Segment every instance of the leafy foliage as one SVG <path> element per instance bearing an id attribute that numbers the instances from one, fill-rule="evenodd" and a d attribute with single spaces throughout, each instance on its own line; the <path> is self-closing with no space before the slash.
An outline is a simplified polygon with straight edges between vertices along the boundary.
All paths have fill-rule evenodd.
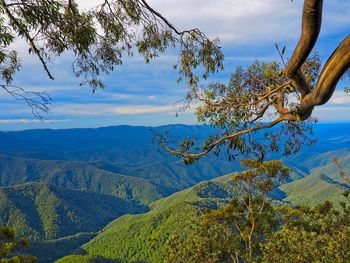
<path id="1" fill-rule="evenodd" d="M 197 161 L 202 157 L 213 151 L 217 156 L 222 151 L 227 152 L 230 159 L 234 159 L 237 155 L 252 156 L 264 160 L 268 154 L 279 152 L 287 156 L 299 152 L 301 145 L 309 145 L 315 142 L 309 137 L 312 132 L 312 124 L 316 120 L 299 121 L 296 100 L 300 99 L 300 95 L 292 81 L 283 74 L 283 70 L 277 62 L 265 63 L 257 61 L 246 67 L 238 67 L 231 76 L 228 85 L 220 83 L 212 83 L 206 88 L 196 89 L 191 98 L 200 104 L 196 111 L 197 118 L 200 123 L 209 125 L 215 128 L 216 132 L 211 135 L 201 145 L 194 140 L 186 138 L 175 149 L 169 143 L 168 134 L 158 134 L 157 139 L 162 146 L 172 153 L 182 157 L 184 162 L 190 164 Z M 319 74 L 320 64 L 319 55 L 316 53 L 305 62 L 302 70 L 310 86 L 313 87 Z"/>
<path id="2" fill-rule="evenodd" d="M 167 258 L 169 262 L 211 262 L 251 262 L 261 256 L 261 252 L 260 245 L 262 240 L 266 240 L 272 231 L 276 230 L 278 226 L 278 215 L 275 209 L 267 198 L 267 194 L 273 190 L 280 182 L 288 177 L 290 171 L 278 161 L 273 161 L 262 163 L 252 160 L 243 160 L 242 165 L 248 169 L 247 171 L 234 175 L 235 189 L 237 196 L 226 206 L 217 210 L 211 210 L 205 213 L 202 217 L 199 224 L 194 232 L 194 237 L 189 239 L 187 236 L 183 241 L 178 235 L 173 236 L 168 242 L 170 252 Z"/>
<path id="3" fill-rule="evenodd" d="M 283 226 L 281 230 L 272 234 L 264 248 L 263 257 L 263 262 L 346 262 L 350 257 L 350 193 L 349 191 L 344 194 L 348 200 L 342 203 L 340 211 L 334 208 L 333 203 L 327 202 L 314 208 L 303 207 L 294 211 L 288 215 L 290 218 Z"/>
<path id="4" fill-rule="evenodd" d="M 5 263 L 36 263 L 36 258 L 30 255 L 23 254 L 22 251 L 29 249 L 29 243 L 26 239 L 22 238 L 16 238 L 15 233 L 13 229 L 5 226 L 0 226 L 0 262 Z"/>
<path id="5" fill-rule="evenodd" d="M 117 66 L 121 65 L 125 56 L 132 56 L 135 51 L 143 56 L 147 62 L 157 57 L 169 47 L 179 47 L 179 59 L 175 67 L 179 72 L 179 78 L 185 78 L 190 86 L 198 85 L 199 78 L 194 70 L 200 68 L 203 72 L 201 77 L 207 78 L 209 74 L 223 68 L 223 56 L 217 40 L 210 40 L 198 29 L 179 31 L 171 23 L 155 10 L 144 0 L 109 0 L 96 2 L 96 7 L 89 10 L 84 10 L 73 0 L 60 1 L 56 0 L 31 0 L 27 1 L 9 0 L 1 0 L 0 5 L 0 41 L 1 45 L 0 56 L 0 76 L 6 82 L 0 85 L 8 92 L 13 79 L 13 75 L 20 67 L 16 50 L 10 50 L 12 44 L 19 38 L 24 39 L 28 47 L 28 52 L 36 56 L 39 60 L 50 79 L 54 79 L 54 74 L 49 70 L 48 62 L 66 52 L 74 57 L 73 69 L 75 76 L 81 80 L 81 85 L 88 85 L 95 89 L 105 87 L 100 78 L 100 74 L 108 74 Z M 36 93 L 42 100 L 31 106 L 37 116 L 48 111 L 49 101 L 45 95 Z"/>
<path id="6" fill-rule="evenodd" d="M 106 259 L 102 257 L 91 256 L 87 255 L 88 256 L 78 255 L 74 255 L 70 256 L 67 256 L 55 262 L 58 263 L 73 263 L 77 262 L 86 263 L 118 263 L 118 261 L 107 259 Z"/>

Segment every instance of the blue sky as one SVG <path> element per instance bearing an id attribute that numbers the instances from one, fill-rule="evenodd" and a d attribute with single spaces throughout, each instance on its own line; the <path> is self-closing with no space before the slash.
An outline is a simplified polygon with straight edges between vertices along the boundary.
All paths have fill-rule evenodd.
<path id="1" fill-rule="evenodd" d="M 172 67 L 177 58 L 175 49 L 146 65 L 140 57 L 125 60 L 123 65 L 104 78 L 107 88 L 93 93 L 89 87 L 80 87 L 71 72 L 71 61 L 68 55 L 58 59 L 49 65 L 55 77 L 54 81 L 47 78 L 36 58 L 29 56 L 22 42 L 16 44 L 20 52 L 23 68 L 15 77 L 15 84 L 29 90 L 46 91 L 53 99 L 52 111 L 47 117 L 49 121 L 42 122 L 34 118 L 26 105 L 15 101 L 4 93 L 0 93 L 0 103 L 3 110 L 0 114 L 0 130 L 13 130 L 33 128 L 51 128 L 96 127 L 124 124 L 153 126 L 174 123 L 196 124 L 192 109 L 175 117 L 177 110 L 182 104 L 178 102 L 184 98 L 186 91 L 185 83 L 176 83 L 177 76 Z M 257 59 L 265 61 L 279 60 L 274 44 L 277 41 L 281 46 L 286 45 L 287 56 L 292 52 L 300 33 L 302 4 L 301 0 L 229 0 L 150 0 L 149 3 L 172 21 L 178 28 L 185 29 L 197 27 L 211 37 L 219 37 L 225 56 L 225 70 L 212 78 L 211 81 L 221 81 L 226 83 L 235 67 L 239 65 L 246 65 Z M 350 9 L 350 2 L 343 0 L 325 1 L 323 27 L 316 47 L 324 62 L 329 57 L 340 41 L 349 34 L 350 15 L 345 11 Z M 317 109 L 314 114 L 322 122 L 334 121 L 339 122 L 350 121 L 350 95 L 346 95 L 342 89 L 348 83 L 342 82 L 329 103 Z M 99 1 L 79 0 L 83 7 L 95 6 Z"/>

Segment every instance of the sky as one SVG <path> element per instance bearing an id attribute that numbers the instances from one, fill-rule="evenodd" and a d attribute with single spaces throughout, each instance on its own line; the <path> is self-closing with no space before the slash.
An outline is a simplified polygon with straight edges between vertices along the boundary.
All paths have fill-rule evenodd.
<path id="1" fill-rule="evenodd" d="M 107 87 L 93 93 L 90 87 L 79 87 L 79 81 L 72 76 L 71 58 L 67 55 L 55 60 L 48 65 L 55 78 L 53 81 L 48 79 L 36 57 L 29 55 L 24 45 L 20 41 L 16 44 L 19 51 L 23 67 L 15 76 L 15 84 L 27 90 L 38 91 L 46 91 L 51 97 L 53 103 L 45 121 L 40 121 L 33 116 L 26 104 L 17 102 L 6 93 L 0 93 L 0 103 L 2 110 L 0 114 L 0 130 L 17 130 L 37 128 L 63 128 L 96 127 L 116 125 L 136 125 L 155 126 L 173 123 L 196 124 L 193 108 L 176 115 L 186 94 L 186 83 L 176 83 L 177 73 L 172 68 L 177 59 L 176 51 L 169 51 L 147 65 L 139 56 L 124 60 L 123 66 L 115 69 L 109 76 L 102 77 Z M 233 70 L 240 65 L 246 65 L 258 59 L 266 62 L 279 59 L 275 45 L 286 46 L 286 56 L 290 55 L 298 40 L 301 28 L 302 0 L 212 0 L 148 0 L 149 4 L 165 16 L 179 29 L 198 28 L 212 38 L 219 37 L 225 57 L 225 69 L 209 80 L 227 83 Z M 324 8 L 323 25 L 316 48 L 324 63 L 337 46 L 349 33 L 350 15 L 345 11 L 350 9 L 350 2 L 346 0 L 325 1 Z M 314 115 L 321 122 L 350 122 L 350 95 L 346 95 L 343 91 L 348 82 L 340 82 L 330 102 L 316 109 Z M 84 9 L 101 2 L 96 0 L 79 0 L 78 2 Z"/>

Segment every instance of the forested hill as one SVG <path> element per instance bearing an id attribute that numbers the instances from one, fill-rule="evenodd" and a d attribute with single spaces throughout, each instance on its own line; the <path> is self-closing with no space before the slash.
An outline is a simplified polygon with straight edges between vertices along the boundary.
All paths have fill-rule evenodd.
<path id="1" fill-rule="evenodd" d="M 166 246 L 166 240 L 170 237 L 178 235 L 187 239 L 191 240 L 192 234 L 191 224 L 196 223 L 207 208 L 216 209 L 228 203 L 234 195 L 236 185 L 231 181 L 232 175 L 227 175 L 213 180 L 200 183 L 193 187 L 174 194 L 166 198 L 161 199 L 151 204 L 151 211 L 141 215 L 127 215 L 119 218 L 110 223 L 99 235 L 83 246 L 80 252 L 57 261 L 57 263 L 75 263 L 79 258 L 88 260 L 98 257 L 108 260 L 115 260 L 115 262 L 161 262 L 167 253 Z M 326 165 L 312 171 L 311 175 L 282 186 L 278 190 L 281 195 L 274 195 L 278 202 L 295 204 L 312 205 L 320 204 L 326 200 L 330 200 L 338 203 L 345 200 L 342 194 L 349 187 L 344 185 L 335 168 L 330 165 Z M 350 162 L 348 161 L 344 163 L 346 171 L 350 169 Z"/>
<path id="2" fill-rule="evenodd" d="M 183 203 L 187 204 L 202 198 L 210 200 L 203 206 L 198 202 L 200 208 L 212 203 L 214 197 L 216 202 L 230 197 L 226 188 L 213 183 L 198 184 L 195 188 L 189 188 L 198 183 L 240 170 L 238 159 L 230 162 L 224 154 L 218 157 L 209 156 L 194 165 L 186 166 L 178 159 L 159 149 L 153 141 L 153 131 L 148 127 L 117 126 L 94 129 L 38 130 L 0 132 L 0 191 L 1 203 L 0 224 L 14 226 L 18 233 L 32 240 L 34 254 L 39 256 L 39 262 L 51 262 L 58 258 L 71 253 L 98 233 L 107 223 L 120 216 L 127 214 L 137 214 L 152 209 L 148 214 L 122 217 L 121 222 L 130 218 L 141 218 L 140 224 L 146 227 L 148 223 L 154 225 L 153 219 L 145 215 L 156 215 L 157 220 L 164 215 L 158 216 L 159 207 L 163 207 L 164 214 L 170 209 L 178 220 L 198 210 L 191 210 L 193 206 L 183 207 Z M 337 157 L 341 159 L 350 157 L 350 124 L 316 124 L 315 129 L 316 146 L 302 148 L 299 154 L 284 159 L 287 165 L 292 167 L 294 171 L 289 184 L 283 185 L 274 197 L 293 203 L 302 204 L 302 200 L 311 203 L 327 199 L 335 200 L 344 187 L 337 177 L 336 167 L 332 166 L 332 158 Z M 198 137 L 200 141 L 211 133 L 211 129 L 203 126 L 170 125 L 154 128 L 159 131 L 169 129 L 175 139 L 190 137 Z M 350 163 L 347 158 L 344 162 L 347 170 Z M 169 199 L 161 199 L 173 194 Z M 143 217 L 151 221 L 144 222 Z M 197 192 L 193 195 L 193 189 Z"/>
<path id="3" fill-rule="evenodd" d="M 46 183 L 29 183 L 21 185 L 0 188 L 0 225 L 11 225 L 18 229 L 18 234 L 24 235 L 32 240 L 40 240 L 55 239 L 75 234 L 78 232 L 96 232 L 110 221 L 121 215 L 132 213 L 140 213 L 148 210 L 144 207 L 114 196 L 94 193 L 89 191 L 69 190 L 53 186 Z"/>

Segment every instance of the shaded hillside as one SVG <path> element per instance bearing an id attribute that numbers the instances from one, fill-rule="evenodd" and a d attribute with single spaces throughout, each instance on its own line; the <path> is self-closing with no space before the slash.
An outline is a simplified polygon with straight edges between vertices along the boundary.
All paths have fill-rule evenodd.
<path id="1" fill-rule="evenodd" d="M 157 162 L 145 165 L 137 166 L 129 166 L 103 162 L 95 162 L 94 165 L 102 169 L 117 173 L 135 177 L 142 178 L 155 185 L 166 195 L 188 188 L 204 180 L 209 180 L 233 171 L 238 171 L 241 169 L 238 162 L 226 162 L 226 161 L 203 158 L 202 162 L 197 165 L 185 165 L 180 161 L 165 163 L 167 162 Z"/>
<path id="2" fill-rule="evenodd" d="M 97 235 L 97 231 L 96 233 L 79 233 L 72 236 L 69 236 L 62 238 L 52 240 L 32 241 L 30 243 L 30 248 L 28 252 L 32 255 L 36 255 L 38 263 L 51 263 L 60 258 L 73 253 L 79 249 L 79 247 L 86 243 L 90 240 Z"/>
<path id="3" fill-rule="evenodd" d="M 51 186 L 45 183 L 29 183 L 12 187 L 0 188 L 0 225 L 6 225 L 14 227 L 19 235 L 25 236 L 33 240 L 53 239 L 70 235 L 82 232 L 96 232 L 110 221 L 124 214 L 145 212 L 145 208 L 117 197 L 76 190 L 69 190 Z"/>
<path id="4" fill-rule="evenodd" d="M 18 157 L 0 156 L 0 186 L 10 186 L 30 182 L 46 182 L 52 185 L 69 189 L 89 190 L 98 193 L 116 196 L 130 201 L 139 202 L 146 204 L 158 199 L 163 196 L 158 188 L 151 183 L 141 178 L 137 178 L 114 173 L 100 169 L 88 163 L 72 161 L 55 161 L 28 159 Z"/>

